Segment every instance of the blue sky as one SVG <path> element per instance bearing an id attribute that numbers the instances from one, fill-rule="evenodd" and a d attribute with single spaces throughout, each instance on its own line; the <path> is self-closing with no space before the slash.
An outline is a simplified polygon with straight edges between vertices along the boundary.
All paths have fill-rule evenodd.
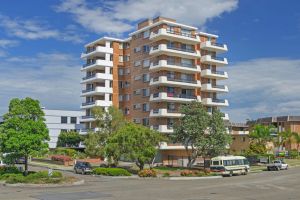
<path id="1" fill-rule="evenodd" d="M 149 17 L 160 15 L 173 18 L 180 22 L 196 26 L 201 30 L 220 35 L 219 41 L 228 44 L 229 52 L 224 54 L 231 64 L 221 69 L 229 72 L 230 79 L 224 82 L 229 85 L 230 92 L 223 97 L 229 98 L 230 106 L 224 110 L 230 114 L 231 121 L 241 122 L 247 119 L 273 115 L 300 115 L 300 57 L 299 53 L 300 39 L 300 2 L 296 0 L 283 1 L 277 0 L 268 1 L 254 0 L 200 0 L 188 1 L 172 0 L 168 1 L 146 0 L 135 1 L 131 0 L 112 1 L 90 0 L 45 0 L 41 1 L 33 0 L 20 1 L 2 0 L 0 10 L 0 114 L 6 112 L 10 98 L 28 96 L 39 99 L 44 107 L 51 109 L 67 109 L 78 110 L 81 102 L 80 96 L 80 67 L 83 63 L 80 57 L 84 44 L 105 35 L 112 35 L 116 37 L 125 37 L 127 33 L 134 30 L 137 22 Z"/>

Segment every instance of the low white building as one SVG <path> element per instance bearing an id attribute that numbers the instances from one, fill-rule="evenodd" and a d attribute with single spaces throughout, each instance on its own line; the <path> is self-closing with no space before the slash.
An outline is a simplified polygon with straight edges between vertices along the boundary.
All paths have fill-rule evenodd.
<path id="1" fill-rule="evenodd" d="M 82 111 L 59 110 L 53 110 L 43 109 L 43 110 L 45 114 L 45 122 L 49 131 L 50 141 L 48 142 L 49 144 L 49 148 L 56 148 L 58 137 L 61 132 L 62 131 L 66 131 L 75 130 L 79 132 L 84 127 L 83 124 L 80 124 L 80 119 L 84 114 L 84 112 Z"/>

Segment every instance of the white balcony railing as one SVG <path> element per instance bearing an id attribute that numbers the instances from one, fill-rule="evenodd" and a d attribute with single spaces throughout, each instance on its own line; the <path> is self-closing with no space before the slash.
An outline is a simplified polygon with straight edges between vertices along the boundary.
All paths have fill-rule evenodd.
<path id="1" fill-rule="evenodd" d="M 179 48 L 179 47 L 172 46 L 165 44 L 161 44 L 151 47 L 149 54 L 152 55 L 157 55 L 164 54 L 172 56 L 176 56 L 185 58 L 194 59 L 199 58 L 201 57 L 200 52 L 200 51 L 192 49 Z"/>
<path id="2" fill-rule="evenodd" d="M 210 69 L 206 69 L 201 71 L 201 76 L 203 77 L 217 79 L 221 80 L 222 79 L 228 79 L 228 73 L 223 71 L 213 71 Z"/>
<path id="3" fill-rule="evenodd" d="M 94 101 L 86 102 L 82 103 L 81 108 L 82 109 L 90 108 L 93 107 L 97 106 L 106 107 L 112 106 L 112 101 L 101 100 L 98 100 Z"/>
<path id="4" fill-rule="evenodd" d="M 226 99 L 218 99 L 208 98 L 204 98 L 203 100 L 202 98 L 202 102 L 204 105 L 211 106 L 218 106 L 220 107 L 225 106 L 229 106 L 228 100 Z"/>
<path id="5" fill-rule="evenodd" d="M 171 125 L 154 125 L 150 126 L 151 129 L 156 130 L 162 133 L 173 133 L 174 129 L 173 131 L 173 126 Z"/>
<path id="6" fill-rule="evenodd" d="M 95 81 L 104 80 L 113 80 L 113 76 L 112 74 L 100 73 L 97 73 L 90 75 L 83 78 L 82 79 L 81 83 L 91 82 Z"/>
<path id="7" fill-rule="evenodd" d="M 207 84 L 202 84 L 202 89 L 201 89 L 202 91 L 213 92 L 227 92 L 229 91 L 227 86 L 225 85 L 213 85 L 210 83 L 205 83 Z"/>
<path id="8" fill-rule="evenodd" d="M 174 71 L 186 73 L 192 73 L 201 72 L 201 69 L 199 65 L 188 64 L 182 63 L 176 62 L 178 63 L 168 61 L 166 60 L 160 60 L 157 62 L 152 62 L 149 69 L 150 71 L 154 71 L 165 70 Z"/>
<path id="9" fill-rule="evenodd" d="M 181 94 L 177 94 L 164 92 L 161 92 L 157 93 L 151 94 L 150 99 L 150 101 L 163 101 L 178 102 L 182 102 L 201 101 L 201 97 L 199 96 L 191 95 Z"/>
<path id="10" fill-rule="evenodd" d="M 150 117 L 163 117 L 176 118 L 181 117 L 184 115 L 179 112 L 180 111 L 174 110 L 163 108 L 159 109 L 152 109 L 150 112 Z"/>
<path id="11" fill-rule="evenodd" d="M 113 89 L 110 87 L 100 86 L 96 86 L 98 87 L 88 89 L 82 90 L 82 92 L 81 96 L 93 95 L 102 94 L 107 94 L 107 93 L 111 94 L 113 93 Z"/>
<path id="12" fill-rule="evenodd" d="M 179 79 L 172 78 L 165 76 L 158 76 L 160 77 L 151 78 L 150 83 L 150 85 L 164 85 L 175 86 L 182 87 L 180 86 L 187 88 L 200 88 L 201 86 L 201 82 L 198 80 Z"/>
<path id="13" fill-rule="evenodd" d="M 98 59 L 96 60 L 95 60 L 84 65 L 83 66 L 81 69 L 81 71 L 90 70 L 88 69 L 93 69 L 101 67 L 103 70 L 106 67 L 113 67 L 113 61 L 102 59 Z"/>
<path id="14" fill-rule="evenodd" d="M 196 44 L 200 42 L 199 36 L 194 34 L 187 33 L 175 31 L 173 30 L 169 30 L 162 28 L 157 31 L 150 34 L 150 40 L 156 41 L 164 39 L 175 39 L 180 42 L 190 44 Z"/>
<path id="15" fill-rule="evenodd" d="M 206 64 L 211 64 L 219 66 L 223 65 L 227 65 L 228 63 L 227 58 L 213 56 L 211 55 L 205 55 L 201 57 L 201 62 L 205 63 Z"/>
<path id="16" fill-rule="evenodd" d="M 98 46 L 94 48 L 93 48 L 88 51 L 85 52 L 81 54 L 81 58 L 86 58 L 92 55 L 105 55 L 106 53 L 111 54 L 113 54 L 113 48 L 104 46 Z"/>
<path id="17" fill-rule="evenodd" d="M 200 47 L 200 48 L 205 50 L 218 52 L 221 53 L 228 51 L 227 46 L 226 44 L 222 44 L 209 41 L 204 41 L 206 42 L 201 42 Z"/>

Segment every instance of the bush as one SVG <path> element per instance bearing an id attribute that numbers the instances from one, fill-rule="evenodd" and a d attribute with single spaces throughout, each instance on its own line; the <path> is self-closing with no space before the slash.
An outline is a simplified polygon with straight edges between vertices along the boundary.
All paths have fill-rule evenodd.
<path id="1" fill-rule="evenodd" d="M 139 177 L 157 177 L 157 174 L 155 170 L 151 169 L 146 169 L 139 171 L 138 174 Z"/>
<path id="2" fill-rule="evenodd" d="M 166 172 L 163 174 L 163 177 L 170 177 L 170 173 Z"/>
<path id="3" fill-rule="evenodd" d="M 127 170 L 120 168 L 105 168 L 97 167 L 99 168 L 94 168 L 93 170 L 93 174 L 99 175 L 112 176 L 131 176 L 131 175 Z"/>
<path id="4" fill-rule="evenodd" d="M 298 151 L 296 150 L 293 150 L 289 151 L 289 157 L 293 159 L 297 158 L 298 156 Z"/>
<path id="5" fill-rule="evenodd" d="M 17 167 L 7 166 L 3 166 L 5 167 L 0 167 L 0 175 L 7 174 L 17 174 L 21 173 L 18 169 Z"/>
<path id="6" fill-rule="evenodd" d="M 179 174 L 182 176 L 193 176 L 193 171 L 189 170 L 184 170 Z"/>
<path id="7" fill-rule="evenodd" d="M 51 155 L 51 160 L 55 161 L 59 161 L 64 162 L 72 161 L 72 158 L 70 156 L 60 155 L 53 155 L 52 157 Z"/>

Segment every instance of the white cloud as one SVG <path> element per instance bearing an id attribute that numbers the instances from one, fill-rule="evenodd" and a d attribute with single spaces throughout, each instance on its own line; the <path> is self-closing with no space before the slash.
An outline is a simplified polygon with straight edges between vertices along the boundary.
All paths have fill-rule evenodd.
<path id="1" fill-rule="evenodd" d="M 234 64 L 228 68 L 229 75 L 230 77 L 228 81 L 230 91 L 229 96 L 230 104 L 230 108 L 227 109 L 231 116 L 232 121 L 243 121 L 246 119 L 254 119 L 258 117 L 285 115 L 300 115 L 300 81 L 299 77 L 300 71 L 300 60 L 283 58 L 263 58 L 261 59 L 256 59 Z"/>
<path id="2" fill-rule="evenodd" d="M 81 89 L 80 82 L 80 63 L 76 56 L 68 55 L 70 54 L 54 53 L 42 53 L 29 57 L 11 57 L 0 60 L 0 115 L 7 111 L 7 107 L 10 99 L 15 97 L 22 98 L 29 96 L 40 100 L 43 106 L 54 109 L 79 109 L 80 103 L 80 93 Z"/>
<path id="3" fill-rule="evenodd" d="M 3 15 L 0 14 L 0 27 L 3 27 L 10 36 L 12 35 L 19 38 L 31 40 L 44 39 L 54 38 L 55 39 L 65 41 L 70 41 L 75 43 L 79 43 L 83 42 L 76 31 L 74 30 L 67 29 L 64 31 L 60 31 L 56 29 L 49 27 L 47 23 L 32 19 L 26 20 L 25 20 L 18 18 L 13 19 L 7 16 Z"/>
<path id="4" fill-rule="evenodd" d="M 5 48 L 17 46 L 19 42 L 15 40 L 1 39 L 0 40 L 0 48 Z"/>
<path id="5" fill-rule="evenodd" d="M 216 17 L 220 17 L 225 12 L 230 12 L 237 8 L 238 0 L 200 0 L 196 1 L 190 0 L 170 0 L 166 1 L 156 0 L 138 0 L 140 1 L 132 0 L 124 0 L 116 1 L 112 0 L 104 1 L 98 1 L 98 4 L 88 4 L 86 0 L 66 0 L 56 7 L 56 11 L 61 12 L 66 12 L 72 14 L 76 22 L 80 24 L 91 31 L 98 33 L 103 33 L 101 32 L 119 34 L 131 30 L 135 27 L 131 24 L 142 19 L 153 17 L 159 15 L 176 19 L 180 22 L 201 27 L 203 27 L 207 21 Z"/>

